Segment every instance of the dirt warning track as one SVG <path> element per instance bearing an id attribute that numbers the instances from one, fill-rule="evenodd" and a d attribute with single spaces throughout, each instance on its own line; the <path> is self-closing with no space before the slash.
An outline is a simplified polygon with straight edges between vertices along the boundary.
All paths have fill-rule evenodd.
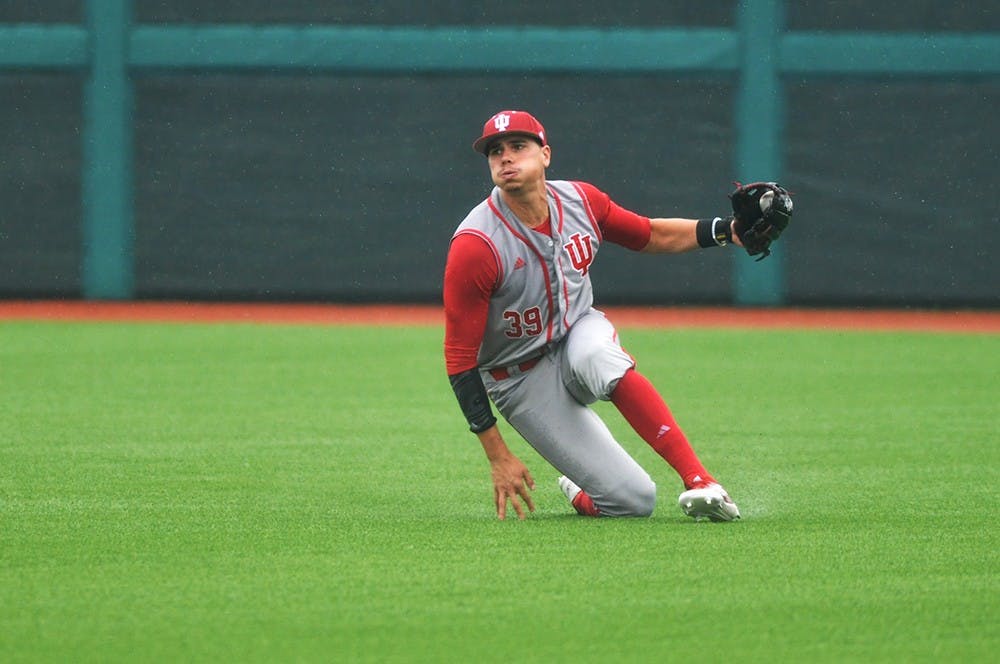
<path id="1" fill-rule="evenodd" d="M 444 321 L 442 307 L 434 305 L 361 305 L 278 303 L 139 302 L 52 300 L 0 300 L 0 320 L 126 321 L 171 322 L 230 322 L 321 325 L 428 326 L 442 325 Z M 623 327 L 651 327 L 658 328 L 703 327 L 901 330 L 1000 334 L 1000 311 L 934 311 L 912 310 L 691 307 L 651 307 L 602 307 L 616 325 Z"/>

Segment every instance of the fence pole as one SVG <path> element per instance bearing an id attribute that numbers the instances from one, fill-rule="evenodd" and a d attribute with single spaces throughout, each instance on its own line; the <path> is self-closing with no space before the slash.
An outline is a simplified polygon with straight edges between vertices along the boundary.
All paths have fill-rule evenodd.
<path id="1" fill-rule="evenodd" d="M 736 151 L 736 179 L 743 182 L 780 180 L 782 169 L 782 159 L 780 139 L 784 121 L 784 92 L 779 73 L 780 43 L 784 25 L 783 0 L 741 0 L 738 11 L 738 24 L 741 64 L 736 113 L 737 144 Z M 759 263 L 742 252 L 734 252 L 733 299 L 736 304 L 774 306 L 785 303 L 786 293 L 783 247 L 780 242 L 775 245 L 771 256 Z"/>
<path id="2" fill-rule="evenodd" d="M 89 68 L 83 107 L 83 171 L 82 175 L 83 229 L 82 292 L 86 299 L 130 299 L 134 290 L 134 237 L 132 199 L 132 92 L 128 69 L 128 53 L 130 18 L 130 0 L 88 0 L 86 7 L 89 36 Z"/>

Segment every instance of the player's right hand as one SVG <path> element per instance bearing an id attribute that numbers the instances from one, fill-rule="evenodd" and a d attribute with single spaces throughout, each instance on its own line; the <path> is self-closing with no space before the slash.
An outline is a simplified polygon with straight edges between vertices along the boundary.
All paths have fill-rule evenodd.
<path id="1" fill-rule="evenodd" d="M 527 468 L 515 455 L 511 454 L 500 459 L 491 460 L 491 469 L 494 488 L 494 496 L 498 519 L 505 520 L 508 500 L 519 518 L 523 521 L 527 516 L 520 500 L 523 500 L 529 511 L 533 512 L 535 508 L 529 490 L 534 490 L 535 482 Z"/>

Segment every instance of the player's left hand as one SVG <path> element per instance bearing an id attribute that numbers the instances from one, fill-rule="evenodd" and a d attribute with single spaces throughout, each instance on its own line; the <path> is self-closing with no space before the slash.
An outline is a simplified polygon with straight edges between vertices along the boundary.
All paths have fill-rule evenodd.
<path id="1" fill-rule="evenodd" d="M 739 185 L 730 195 L 734 216 L 732 227 L 732 234 L 734 241 L 745 249 L 750 256 L 761 255 L 758 261 L 770 255 L 770 245 L 775 242 L 787 227 L 792 216 L 793 204 L 790 193 L 775 182 L 756 182 L 744 185 Z"/>
<path id="2" fill-rule="evenodd" d="M 742 248 L 746 248 L 745 247 L 736 230 L 736 219 L 737 218 L 733 217 L 730 223 L 730 227 L 731 241 L 733 244 Z"/>

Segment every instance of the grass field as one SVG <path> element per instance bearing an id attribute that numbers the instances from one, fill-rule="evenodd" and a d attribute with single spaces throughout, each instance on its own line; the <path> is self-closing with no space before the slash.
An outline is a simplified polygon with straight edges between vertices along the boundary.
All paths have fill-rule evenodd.
<path id="1" fill-rule="evenodd" d="M 998 512 L 1000 336 L 926 333 L 623 329 L 623 341 L 667 399 L 704 461 L 738 501 L 745 519 L 735 524 L 691 523 L 677 508 L 678 479 L 605 403 L 598 405 L 612 429 L 659 483 L 660 505 L 650 520 L 593 520 L 572 516 L 549 467 L 506 427 L 508 439 L 538 480 L 536 513 L 524 522 L 495 520 L 486 460 L 462 418 L 443 372 L 439 328 L 0 322 L 0 662 L 214 661 L 517 662 L 988 661 L 1000 648 L 1000 570 Z"/>

